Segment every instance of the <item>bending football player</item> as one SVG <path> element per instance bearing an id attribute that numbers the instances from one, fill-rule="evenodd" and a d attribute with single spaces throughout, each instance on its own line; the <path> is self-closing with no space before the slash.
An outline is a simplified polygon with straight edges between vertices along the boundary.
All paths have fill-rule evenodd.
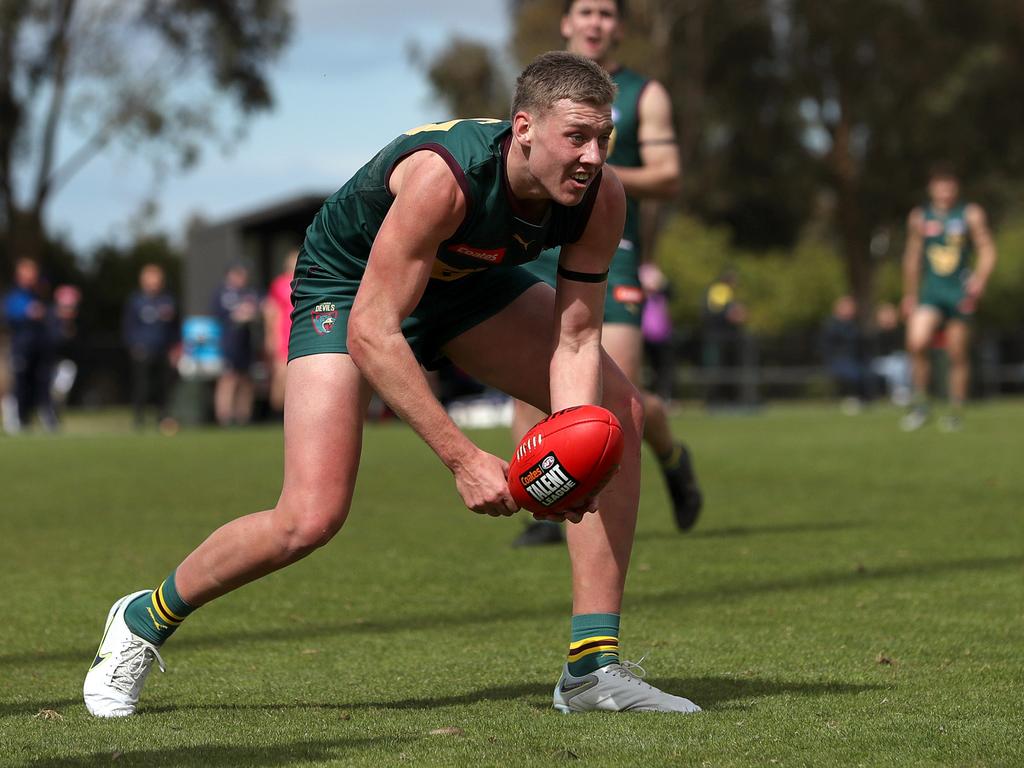
<path id="1" fill-rule="evenodd" d="M 327 200 L 308 229 L 295 274 L 295 317 L 310 318 L 292 325 L 284 419 L 285 447 L 283 488 L 275 507 L 236 519 L 213 532 L 154 589 L 128 594 L 111 607 L 101 645 L 83 686 L 87 707 L 95 716 L 118 717 L 134 713 L 143 683 L 170 635 L 200 606 L 311 553 L 334 537 L 348 516 L 358 464 L 365 408 L 373 389 L 416 431 L 449 470 L 467 508 L 482 515 L 507 516 L 517 512 L 506 481 L 507 462 L 478 448 L 457 428 L 432 394 L 421 369 L 447 357 L 476 378 L 548 412 L 580 404 L 600 404 L 615 414 L 623 429 L 624 450 L 620 469 L 599 499 L 567 511 L 573 588 L 572 645 L 552 702 L 562 711 L 609 710 L 700 711 L 693 703 L 644 683 L 618 655 L 619 614 L 637 514 L 642 407 L 637 391 L 601 349 L 601 322 L 608 266 L 622 233 L 625 203 L 621 182 L 604 165 L 612 129 L 611 106 L 616 88 L 602 69 L 583 57 L 558 51 L 540 56 L 519 77 L 510 120 L 458 120 L 416 128 L 395 139 Z M 555 290 L 518 266 L 552 246 L 562 246 Z"/>

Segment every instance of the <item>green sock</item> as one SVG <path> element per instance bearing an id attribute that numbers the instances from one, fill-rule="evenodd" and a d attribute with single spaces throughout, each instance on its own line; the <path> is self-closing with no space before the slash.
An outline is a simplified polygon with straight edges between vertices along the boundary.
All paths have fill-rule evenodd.
<path id="1" fill-rule="evenodd" d="M 571 640 L 568 656 L 568 672 L 575 677 L 591 673 L 600 668 L 619 661 L 618 650 L 618 639 L 620 618 L 619 614 L 607 613 L 573 615 L 571 625 Z"/>
<path id="2" fill-rule="evenodd" d="M 137 598 L 129 604 L 125 611 L 125 620 L 132 633 L 158 646 L 166 641 L 188 615 L 192 613 L 195 609 L 184 601 L 178 593 L 175 584 L 175 573 L 173 572 L 155 590 Z"/>

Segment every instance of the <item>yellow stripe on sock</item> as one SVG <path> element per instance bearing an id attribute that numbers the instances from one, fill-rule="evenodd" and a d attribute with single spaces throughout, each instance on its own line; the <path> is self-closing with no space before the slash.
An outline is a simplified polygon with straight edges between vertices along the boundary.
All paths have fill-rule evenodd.
<path id="1" fill-rule="evenodd" d="M 170 625 L 176 625 L 181 623 L 184 620 L 180 618 L 172 618 L 172 616 L 168 610 L 161 607 L 161 599 L 158 599 L 157 593 L 155 590 L 151 596 L 151 601 L 159 617 L 165 622 Z"/>
<path id="2" fill-rule="evenodd" d="M 595 646 L 578 653 L 570 653 L 566 659 L 570 662 L 574 662 L 593 654 L 604 652 L 612 652 L 616 654 L 618 653 L 619 648 L 617 643 L 613 644 Z"/>
<path id="3" fill-rule="evenodd" d="M 618 637 L 614 636 L 592 636 L 580 640 L 571 642 L 569 646 L 569 651 L 571 653 L 583 646 L 594 642 L 603 641 L 607 643 L 618 644 Z"/>
<path id="4" fill-rule="evenodd" d="M 162 582 L 159 588 L 160 601 L 163 606 L 166 613 L 173 619 L 179 622 L 183 621 L 185 617 L 179 617 L 170 610 L 166 598 L 163 593 L 163 587 L 166 582 Z"/>

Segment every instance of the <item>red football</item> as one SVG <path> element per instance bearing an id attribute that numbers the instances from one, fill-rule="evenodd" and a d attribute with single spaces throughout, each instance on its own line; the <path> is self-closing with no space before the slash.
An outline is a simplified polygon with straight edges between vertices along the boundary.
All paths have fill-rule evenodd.
<path id="1" fill-rule="evenodd" d="M 531 428 L 523 438 L 511 460 L 508 481 L 511 494 L 519 506 L 534 513 L 559 513 L 595 494 L 608 482 L 617 470 L 623 451 L 623 438 L 620 423 L 610 411 L 596 405 L 582 405 L 556 412 Z"/>

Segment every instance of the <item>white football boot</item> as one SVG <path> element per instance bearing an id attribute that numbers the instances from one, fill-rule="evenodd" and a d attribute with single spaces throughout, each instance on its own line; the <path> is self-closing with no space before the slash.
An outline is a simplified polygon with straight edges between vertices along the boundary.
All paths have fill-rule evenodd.
<path id="1" fill-rule="evenodd" d="M 86 707 L 92 716 L 108 718 L 129 716 L 135 712 L 141 690 L 154 662 L 164 671 L 164 664 L 156 646 L 132 633 L 125 622 L 124 615 L 126 607 L 137 597 L 149 594 L 152 590 L 144 590 L 128 595 L 115 602 L 108 613 L 104 633 L 95 657 L 85 679 L 83 690 Z"/>
<path id="2" fill-rule="evenodd" d="M 578 677 L 571 675 L 565 664 L 561 677 L 554 690 L 553 707 L 564 714 L 588 711 L 634 711 L 688 713 L 702 712 L 701 708 L 687 699 L 666 693 L 642 680 L 645 672 L 639 663 L 625 661 L 604 666 L 592 673 Z"/>

